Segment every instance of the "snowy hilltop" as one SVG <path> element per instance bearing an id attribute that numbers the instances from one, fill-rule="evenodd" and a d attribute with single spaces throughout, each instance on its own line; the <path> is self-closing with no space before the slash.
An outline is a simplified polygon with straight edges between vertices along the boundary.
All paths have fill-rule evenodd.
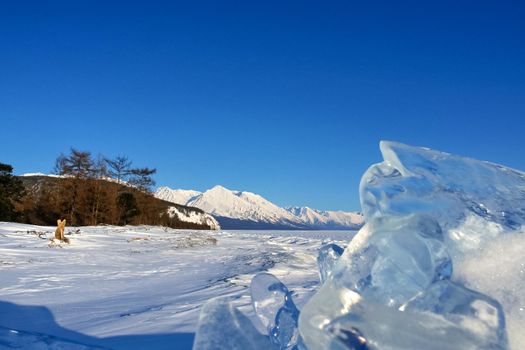
<path id="1" fill-rule="evenodd" d="M 155 192 L 155 196 L 160 199 L 179 204 L 199 208 L 214 216 L 223 228 L 228 229 L 356 229 L 363 225 L 363 218 L 361 214 L 353 212 L 333 211 L 322 211 L 305 207 L 280 207 L 261 196 L 257 194 L 245 191 L 233 191 L 221 186 L 216 186 L 204 192 L 190 190 L 172 189 L 168 187 L 161 187 Z"/>

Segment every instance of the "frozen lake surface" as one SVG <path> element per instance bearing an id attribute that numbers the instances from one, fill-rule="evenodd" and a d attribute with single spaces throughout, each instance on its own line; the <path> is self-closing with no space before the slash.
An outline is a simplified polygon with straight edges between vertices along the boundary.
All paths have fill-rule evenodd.
<path id="1" fill-rule="evenodd" d="M 66 228 L 72 244 L 58 245 L 48 240 L 53 236 L 54 228 L 10 223 L 0 223 L 0 328 L 0 348 L 15 346 L 10 330 L 23 331 L 37 339 L 45 334 L 85 344 L 114 348 L 175 348 L 182 349 L 191 348 L 201 305 L 211 298 L 219 296 L 234 296 L 243 312 L 253 318 L 253 313 L 247 288 L 253 276 L 258 272 L 267 271 L 281 279 L 294 293 L 294 300 L 300 308 L 320 285 L 316 260 L 318 249 L 324 244 L 333 242 L 345 247 L 356 231 L 200 231 L 174 230 L 155 227 L 115 227 L 107 226 Z"/>

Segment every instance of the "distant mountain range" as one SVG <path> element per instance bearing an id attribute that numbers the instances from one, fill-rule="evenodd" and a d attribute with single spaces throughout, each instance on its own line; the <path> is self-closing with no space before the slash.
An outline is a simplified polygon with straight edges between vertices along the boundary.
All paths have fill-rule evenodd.
<path id="1" fill-rule="evenodd" d="M 306 207 L 280 207 L 257 194 L 244 191 L 233 191 L 221 186 L 216 186 L 204 192 L 190 190 L 172 189 L 168 187 L 161 187 L 155 192 L 155 196 L 160 199 L 179 204 L 199 208 L 215 217 L 223 229 L 303 229 L 307 230 L 320 229 L 356 229 L 362 226 L 363 218 L 361 214 L 356 212 L 330 211 L 322 211 Z"/>

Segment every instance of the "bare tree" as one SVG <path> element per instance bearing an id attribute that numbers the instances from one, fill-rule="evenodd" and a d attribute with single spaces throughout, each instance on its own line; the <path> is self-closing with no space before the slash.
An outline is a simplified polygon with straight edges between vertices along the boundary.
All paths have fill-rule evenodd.
<path id="1" fill-rule="evenodd" d="M 65 165 L 66 161 L 66 157 L 62 152 L 57 158 L 52 172 L 57 175 L 61 175 L 63 171 L 63 169 L 67 166 Z"/>
<path id="2" fill-rule="evenodd" d="M 93 160 L 90 152 L 84 151 L 80 151 L 72 147 L 68 156 L 61 154 L 57 159 L 55 165 L 55 172 L 60 175 L 65 175 L 66 177 L 60 184 L 60 192 L 59 199 L 62 204 L 62 213 L 69 218 L 69 222 L 73 224 L 82 224 L 87 211 L 84 203 L 91 192 L 87 180 L 94 178 L 96 174 Z"/>
<path id="3" fill-rule="evenodd" d="M 110 172 L 108 168 L 107 159 L 103 156 L 99 154 L 96 159 L 93 163 L 93 174 L 95 178 L 103 179 L 108 177 L 109 175 L 110 177 Z"/>
<path id="4" fill-rule="evenodd" d="M 108 170 L 106 161 L 103 156 L 99 155 L 93 165 L 93 179 L 90 179 L 87 185 L 89 187 L 88 198 L 88 202 L 90 206 L 90 224 L 95 225 L 100 222 L 102 212 L 104 211 L 104 205 L 108 200 L 108 191 L 102 180 L 105 180 L 108 176 Z"/>
<path id="5" fill-rule="evenodd" d="M 126 156 L 118 156 L 114 159 L 104 159 L 109 168 L 108 173 L 112 178 L 116 179 L 118 183 L 124 182 L 130 174 L 131 170 L 132 161 Z"/>
<path id="6" fill-rule="evenodd" d="M 94 162 L 91 156 L 91 153 L 86 151 L 80 151 L 71 147 L 71 151 L 69 156 L 60 155 L 57 159 L 55 167 L 59 175 L 68 175 L 72 176 L 76 178 L 88 178 L 93 176 L 94 170 Z"/>

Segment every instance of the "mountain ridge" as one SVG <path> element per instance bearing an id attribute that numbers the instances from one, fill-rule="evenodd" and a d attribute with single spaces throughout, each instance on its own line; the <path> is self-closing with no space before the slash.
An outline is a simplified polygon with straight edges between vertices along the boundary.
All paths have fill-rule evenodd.
<path id="1" fill-rule="evenodd" d="M 203 192 L 192 190 L 172 189 L 166 186 L 159 187 L 155 193 L 155 197 L 176 203 L 199 208 L 212 215 L 218 220 L 222 228 L 229 229 L 303 229 L 307 230 L 318 229 L 356 229 L 362 226 L 363 218 L 361 214 L 356 212 L 334 211 L 324 211 L 306 207 L 280 207 L 258 194 L 247 191 L 238 191 L 230 190 L 220 185 L 217 185 Z"/>

